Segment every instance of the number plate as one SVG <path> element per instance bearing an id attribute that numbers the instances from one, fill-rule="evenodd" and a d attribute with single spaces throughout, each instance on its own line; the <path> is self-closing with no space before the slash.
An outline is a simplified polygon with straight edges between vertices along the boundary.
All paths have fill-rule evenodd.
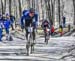
<path id="1" fill-rule="evenodd" d="M 28 27 L 28 32 L 33 32 L 33 27 Z"/>
<path id="2" fill-rule="evenodd" d="M 47 29 L 47 31 L 50 31 L 50 29 Z"/>

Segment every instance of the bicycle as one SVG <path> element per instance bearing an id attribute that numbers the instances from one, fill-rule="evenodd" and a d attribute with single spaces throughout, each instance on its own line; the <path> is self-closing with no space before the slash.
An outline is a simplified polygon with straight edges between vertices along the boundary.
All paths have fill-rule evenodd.
<path id="1" fill-rule="evenodd" d="M 45 28 L 44 30 L 45 34 L 45 43 L 48 44 L 48 41 L 50 37 L 50 29 L 46 27 Z"/>
<path id="2" fill-rule="evenodd" d="M 33 27 L 30 25 L 31 26 L 27 27 L 28 33 L 27 42 L 26 45 L 27 55 L 28 57 L 30 53 L 31 54 L 34 50 L 34 46 L 33 44 L 34 40 L 33 42 L 33 36 L 32 31 L 33 33 Z"/>

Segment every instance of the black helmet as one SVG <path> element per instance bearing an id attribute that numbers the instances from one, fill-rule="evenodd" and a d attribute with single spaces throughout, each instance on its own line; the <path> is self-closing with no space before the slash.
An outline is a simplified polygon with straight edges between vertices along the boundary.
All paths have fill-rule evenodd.
<path id="1" fill-rule="evenodd" d="M 29 11 L 31 13 L 35 13 L 35 9 L 34 8 L 30 8 Z"/>

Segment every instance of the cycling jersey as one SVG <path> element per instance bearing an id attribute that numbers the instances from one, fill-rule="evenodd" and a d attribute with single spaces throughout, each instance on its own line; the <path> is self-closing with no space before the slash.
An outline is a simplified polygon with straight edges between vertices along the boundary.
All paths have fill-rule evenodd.
<path id="1" fill-rule="evenodd" d="M 29 15 L 29 11 L 27 11 L 21 18 L 21 26 L 23 26 L 28 27 L 30 24 L 31 22 L 34 27 L 36 26 L 38 21 L 38 16 L 36 12 L 33 17 L 30 17 Z M 35 19 L 35 21 L 32 20 Z M 24 24 L 24 22 L 25 22 L 25 23 Z"/>

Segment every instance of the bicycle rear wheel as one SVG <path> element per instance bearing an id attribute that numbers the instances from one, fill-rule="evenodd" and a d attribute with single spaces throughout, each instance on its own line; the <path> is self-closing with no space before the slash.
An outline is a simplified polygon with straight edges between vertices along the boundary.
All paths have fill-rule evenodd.
<path id="1" fill-rule="evenodd" d="M 30 38 L 31 42 L 31 54 L 32 54 L 34 50 L 34 44 L 33 37 L 32 33 Z"/>
<path id="2" fill-rule="evenodd" d="M 49 37 L 48 33 L 45 33 L 45 43 L 48 44 Z"/>
<path id="3" fill-rule="evenodd" d="M 31 52 L 30 41 L 30 34 L 28 34 L 28 38 L 26 46 L 27 54 L 27 56 L 29 56 Z"/>

